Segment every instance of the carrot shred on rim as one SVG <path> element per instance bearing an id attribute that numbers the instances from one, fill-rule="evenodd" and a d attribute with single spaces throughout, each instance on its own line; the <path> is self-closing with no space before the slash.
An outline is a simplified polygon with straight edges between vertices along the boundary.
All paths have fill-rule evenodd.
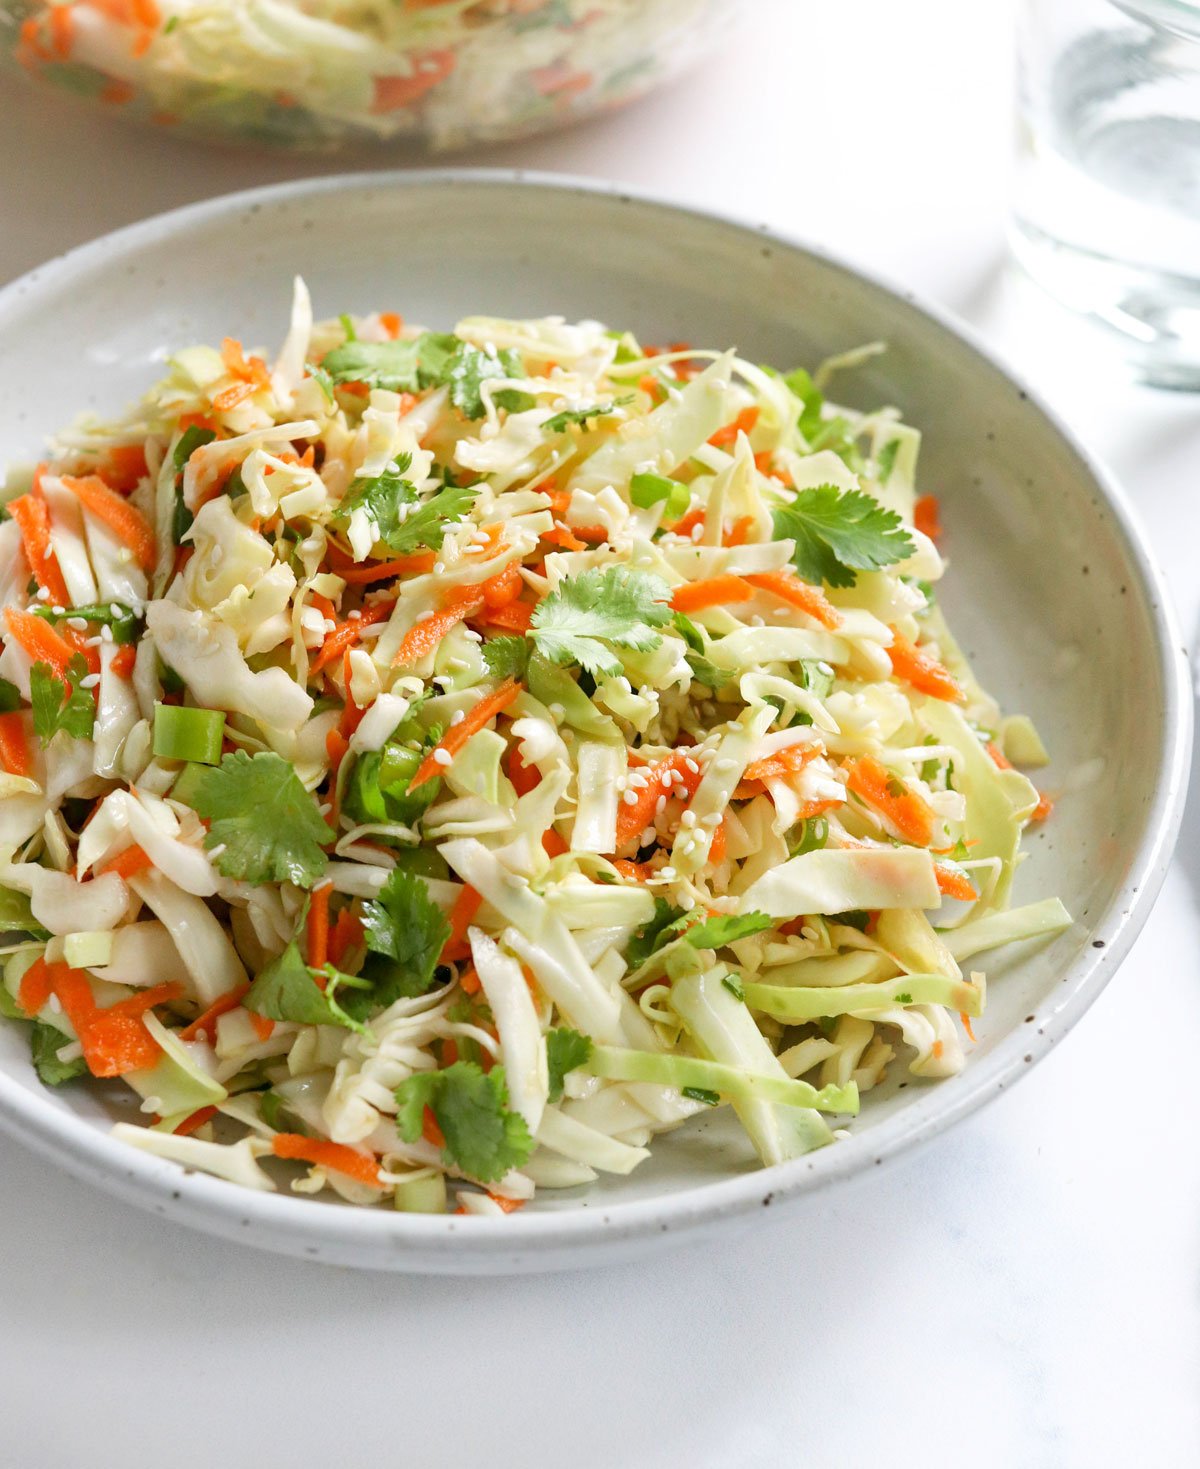
<path id="1" fill-rule="evenodd" d="M 134 844 L 124 849 L 95 870 L 97 876 L 113 874 L 125 880 L 134 877 L 153 865 L 151 858 L 140 845 Z"/>
<path id="2" fill-rule="evenodd" d="M 49 1000 L 53 986 L 53 976 L 44 956 L 39 956 L 22 977 L 18 988 L 17 1003 L 27 1016 L 35 1016 L 42 1010 Z"/>
<path id="3" fill-rule="evenodd" d="M 409 791 L 414 790 L 441 772 L 445 764 L 449 764 L 470 738 L 510 705 L 522 691 L 524 685 L 512 678 L 504 681 L 495 691 L 481 699 L 459 724 L 451 726 L 442 738 L 421 763 L 409 784 Z M 440 754 L 450 757 L 444 761 L 437 758 Z"/>
<path id="4" fill-rule="evenodd" d="M 978 898 L 979 894 L 965 875 L 941 863 L 934 863 L 935 877 L 939 891 L 944 895 L 964 902 L 975 902 Z"/>
<path id="5" fill-rule="evenodd" d="M 217 1115 L 217 1106 L 209 1105 L 198 1109 L 182 1120 L 174 1130 L 174 1136 L 189 1136 Z"/>
<path id="6" fill-rule="evenodd" d="M 760 418 L 760 410 L 756 405 L 742 410 L 732 422 L 721 427 L 707 440 L 710 446 L 723 448 L 732 445 L 740 433 L 750 434 Z"/>
<path id="7" fill-rule="evenodd" d="M 935 542 L 943 535 L 943 528 L 940 521 L 940 507 L 937 497 L 929 493 L 917 498 L 914 505 L 913 518 L 914 528 Z"/>
<path id="8" fill-rule="evenodd" d="M 278 1158 L 305 1162 L 341 1173 L 371 1187 L 381 1188 L 385 1186 L 380 1177 L 379 1166 L 374 1158 L 346 1145 L 292 1133 L 276 1133 L 272 1139 L 272 1151 Z"/>

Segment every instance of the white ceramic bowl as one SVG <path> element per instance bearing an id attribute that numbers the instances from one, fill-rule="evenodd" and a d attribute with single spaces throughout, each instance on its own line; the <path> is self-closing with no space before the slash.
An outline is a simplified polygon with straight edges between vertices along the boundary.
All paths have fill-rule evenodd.
<path id="1" fill-rule="evenodd" d="M 284 327 L 293 272 L 305 275 L 320 315 L 385 308 L 443 329 L 465 313 L 589 316 L 634 328 L 642 338 L 731 346 L 785 368 L 878 337 L 890 351 L 837 387 L 861 406 L 893 401 L 925 434 L 921 481 L 941 497 L 952 568 L 942 598 L 983 679 L 1007 708 L 1033 714 L 1055 757 L 1043 784 L 1066 791 L 1051 822 L 1033 835 L 1015 898 L 1060 894 L 1078 923 L 1050 945 L 1019 947 L 989 965 L 989 1005 L 965 1072 L 953 1080 L 872 1091 L 849 1140 L 767 1172 L 754 1167 L 744 1139 L 716 1116 L 656 1142 L 652 1159 L 636 1173 L 498 1220 L 404 1215 L 246 1191 L 150 1157 L 110 1139 L 104 1091 L 77 1086 L 50 1093 L 33 1076 L 23 1033 L 0 1024 L 0 1125 L 72 1172 L 173 1219 L 274 1250 L 358 1266 L 432 1272 L 505 1272 L 602 1262 L 753 1215 L 875 1164 L 940 1131 L 1012 1083 L 1076 1023 L 1127 951 L 1158 891 L 1180 821 L 1191 732 L 1186 667 L 1160 576 L 1118 490 L 1055 419 L 953 323 L 823 254 L 761 229 L 578 182 L 491 172 L 433 172 L 334 178 L 286 185 L 204 203 L 123 230 L 41 268 L 0 292 L 0 462 L 29 454 L 76 409 L 115 409 L 150 383 L 167 350 L 228 335 L 272 345 Z"/>

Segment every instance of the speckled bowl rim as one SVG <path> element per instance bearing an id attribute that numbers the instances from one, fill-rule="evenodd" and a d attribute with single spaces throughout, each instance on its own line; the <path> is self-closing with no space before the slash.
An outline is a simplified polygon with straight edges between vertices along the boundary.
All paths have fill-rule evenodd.
<path id="1" fill-rule="evenodd" d="M 894 1158 L 942 1131 L 1012 1085 L 1080 1019 L 1115 971 L 1145 923 L 1168 869 L 1183 813 L 1192 738 L 1192 705 L 1187 660 L 1163 576 L 1122 493 L 1110 474 L 1043 400 L 963 324 L 907 289 L 780 230 L 726 213 L 672 202 L 645 191 L 567 175 L 519 170 L 430 168 L 332 175 L 255 188 L 185 206 L 118 230 L 40 266 L 0 290 L 0 329 L 5 309 L 30 291 L 68 290 L 72 275 L 222 216 L 345 193 L 443 186 L 502 188 L 518 185 L 659 210 L 684 222 L 718 223 L 808 258 L 899 299 L 957 338 L 1024 396 L 1087 470 L 1118 532 L 1153 623 L 1164 700 L 1156 783 L 1144 833 L 1122 886 L 1091 933 L 1092 942 L 1067 967 L 1051 1007 L 969 1066 L 952 1086 L 924 1092 L 870 1131 L 786 1164 L 647 1199 L 503 1218 L 410 1215 L 347 1208 L 288 1195 L 257 1193 L 171 1164 L 122 1144 L 0 1074 L 0 1127 L 78 1176 L 156 1212 L 211 1233 L 288 1254 L 374 1268 L 441 1273 L 504 1272 L 597 1263 L 667 1236 L 683 1236 L 832 1185 Z"/>

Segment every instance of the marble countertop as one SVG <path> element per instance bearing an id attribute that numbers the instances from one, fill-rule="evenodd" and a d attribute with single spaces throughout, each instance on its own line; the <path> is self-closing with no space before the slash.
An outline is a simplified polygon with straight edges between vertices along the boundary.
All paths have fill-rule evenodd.
<path id="1" fill-rule="evenodd" d="M 406 1279 L 303 1265 L 171 1227 L 72 1181 L 6 1138 L 0 1148 L 0 1459 L 24 1469 L 320 1465 L 569 1465 L 577 1469 L 965 1463 L 983 1469 L 1124 1465 L 1144 1458 L 1165 1469 L 1200 1462 L 1198 1287 L 1200 1199 L 1194 1072 L 1200 1024 L 1200 796 L 1195 797 L 1158 907 L 1119 975 L 1076 1032 L 1015 1089 L 929 1147 L 737 1236 L 633 1264 L 576 1274 L 493 1280 Z M 563 135 L 461 158 L 607 177 L 771 222 L 835 248 L 963 314 L 1038 385 L 1123 479 L 1166 568 L 1189 641 L 1199 619 L 1200 399 L 1133 388 L 1086 334 L 1007 273 L 1004 228 L 1011 108 L 1009 7 L 851 0 L 819 9 L 791 0 L 746 0 L 761 21 L 683 82 L 627 112 Z M 0 81 L 0 282 L 97 233 L 183 202 L 332 166 L 146 136 L 6 78 Z M 372 154 L 347 166 L 394 163 Z"/>

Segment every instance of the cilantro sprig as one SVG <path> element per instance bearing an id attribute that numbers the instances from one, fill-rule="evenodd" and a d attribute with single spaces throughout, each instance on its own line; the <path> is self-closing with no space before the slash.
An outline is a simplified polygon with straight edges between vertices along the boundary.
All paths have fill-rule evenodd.
<path id="1" fill-rule="evenodd" d="M 444 1156 L 469 1177 L 484 1183 L 500 1180 L 509 1170 L 524 1165 L 536 1145 L 521 1114 L 511 1111 L 504 1067 L 496 1064 L 487 1074 L 474 1062 L 458 1061 L 443 1070 L 416 1073 L 396 1087 L 397 1128 L 404 1141 L 414 1143 L 422 1134 L 426 1107 L 430 1109 L 444 1140 Z"/>
<path id="2" fill-rule="evenodd" d="M 858 571 L 872 571 L 908 558 L 915 548 L 899 517 L 863 491 L 824 484 L 799 491 L 792 502 L 774 510 L 774 538 L 794 540 L 793 565 L 807 582 L 839 588 L 853 587 Z"/>
<path id="3" fill-rule="evenodd" d="M 645 652 L 658 648 L 662 639 L 657 629 L 671 621 L 670 590 L 659 577 L 640 571 L 619 566 L 589 569 L 566 579 L 540 603 L 534 614 L 530 634 L 543 656 L 558 664 L 576 663 L 593 675 L 619 676 L 624 666 L 611 648 Z"/>
<path id="4" fill-rule="evenodd" d="M 411 464 L 411 454 L 403 454 L 380 475 L 355 479 L 340 502 L 334 515 L 335 522 L 345 524 L 355 512 L 363 509 L 376 526 L 378 539 L 389 545 L 402 526 L 404 518 L 401 507 L 411 506 L 417 499 L 416 487 L 403 476 Z"/>
<path id="5" fill-rule="evenodd" d="M 274 1020 L 314 1025 L 333 1025 L 363 1033 L 366 1028 L 335 999 L 335 984 L 327 982 L 325 989 L 317 983 L 316 975 L 320 972 L 309 967 L 302 956 L 297 940 L 293 940 L 282 953 L 265 967 L 255 979 L 245 997 L 244 1004 L 248 1010 Z"/>
<path id="6" fill-rule="evenodd" d="M 360 977 L 364 985 L 342 995 L 339 1001 L 349 1016 L 361 1020 L 374 1011 L 385 1008 L 401 998 L 411 998 L 427 993 L 434 983 L 440 954 L 451 933 L 449 922 L 429 896 L 427 886 L 420 876 L 395 868 L 376 899 L 363 903 L 362 918 L 368 954 Z"/>
<path id="7" fill-rule="evenodd" d="M 567 1028 L 556 1028 L 547 1032 L 546 1043 L 549 1083 L 549 1102 L 558 1102 L 563 1096 L 565 1075 L 583 1065 L 590 1059 L 593 1047 L 590 1038 L 578 1032 Z"/>
<path id="8" fill-rule="evenodd" d="M 304 789 L 291 764 L 274 752 L 259 752 L 252 756 L 241 749 L 224 755 L 219 766 L 202 769 L 189 793 L 198 816 L 211 823 L 205 842 L 220 873 L 255 884 L 288 881 L 310 889 L 324 873 L 328 860 L 323 847 L 333 836 L 312 795 Z"/>
<path id="9" fill-rule="evenodd" d="M 88 666 L 82 654 L 75 654 L 68 663 L 65 680 L 58 677 L 48 663 L 38 662 L 32 666 L 30 684 L 34 732 L 44 747 L 61 731 L 75 739 L 91 739 L 95 717 L 95 703 L 91 692 L 80 685 L 88 673 Z"/>
<path id="10" fill-rule="evenodd" d="M 428 332 L 414 338 L 383 342 L 349 340 L 326 354 L 320 366 L 329 381 L 335 384 L 357 381 L 395 391 L 416 392 L 433 387 L 448 386 L 451 404 L 471 420 L 485 416 L 481 389 L 484 382 L 495 379 L 522 378 L 526 375 L 519 354 L 511 349 L 483 350 L 450 334 Z M 524 393 L 508 390 L 500 406 L 516 409 L 532 406 L 534 400 Z"/>

